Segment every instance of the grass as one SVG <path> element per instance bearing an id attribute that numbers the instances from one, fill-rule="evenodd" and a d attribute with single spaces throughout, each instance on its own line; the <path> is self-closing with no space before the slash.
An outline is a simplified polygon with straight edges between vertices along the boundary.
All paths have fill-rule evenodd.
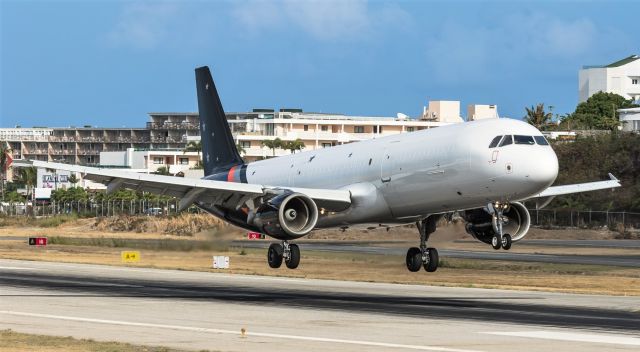
<path id="1" fill-rule="evenodd" d="M 49 228 L 57 227 L 65 223 L 76 221 L 79 217 L 75 212 L 70 214 L 58 215 L 50 217 L 45 217 L 39 218 L 23 216 L 14 216 L 10 217 L 4 216 L 0 217 L 0 227 L 8 227 L 12 226 L 14 227 L 27 226 Z"/>
<path id="2" fill-rule="evenodd" d="M 100 342 L 89 339 L 78 339 L 70 337 L 62 337 L 21 333 L 14 331 L 10 330 L 0 330 L 0 350 L 8 352 L 28 351 L 75 352 L 83 351 L 108 352 L 177 352 L 181 350 L 165 347 L 147 346 L 135 345 L 127 343 L 113 342 Z"/>
<path id="3" fill-rule="evenodd" d="M 48 239 L 50 245 L 77 246 L 105 247 L 108 248 L 134 248 L 140 250 L 180 251 L 187 252 L 197 250 L 205 250 L 224 251 L 228 250 L 228 246 L 226 242 L 220 241 L 205 241 L 174 239 L 129 239 L 104 237 L 82 238 L 76 238 L 60 236 L 51 236 Z"/>

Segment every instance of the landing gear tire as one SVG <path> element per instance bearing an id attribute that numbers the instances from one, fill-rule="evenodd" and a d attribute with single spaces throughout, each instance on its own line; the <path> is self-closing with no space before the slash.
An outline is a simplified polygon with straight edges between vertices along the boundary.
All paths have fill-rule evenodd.
<path id="1" fill-rule="evenodd" d="M 285 265 L 290 269 L 296 269 L 298 266 L 300 262 L 300 250 L 297 244 L 291 244 L 289 245 L 289 249 L 290 251 L 289 256 L 285 261 Z"/>
<path id="2" fill-rule="evenodd" d="M 437 270 L 439 262 L 438 252 L 437 249 L 433 248 L 427 248 L 427 260 L 424 264 L 423 262 L 424 269 L 428 272 L 434 272 Z"/>
<path id="3" fill-rule="evenodd" d="M 504 250 L 508 250 L 511 248 L 512 244 L 512 239 L 510 235 L 508 234 L 504 234 L 503 236 L 501 245 Z"/>
<path id="4" fill-rule="evenodd" d="M 406 263 L 408 270 L 412 272 L 416 272 L 419 271 L 423 263 L 422 262 L 422 254 L 420 249 L 416 247 L 411 247 L 407 252 L 406 259 Z"/>
<path id="5" fill-rule="evenodd" d="M 268 263 L 271 268 L 278 268 L 282 265 L 283 257 L 283 252 L 284 250 L 282 245 L 280 244 L 274 243 L 269 246 L 267 257 Z"/>
<path id="6" fill-rule="evenodd" d="M 499 250 L 502 246 L 502 244 L 498 236 L 494 236 L 492 239 L 492 244 L 491 242 L 492 247 L 496 250 Z"/>

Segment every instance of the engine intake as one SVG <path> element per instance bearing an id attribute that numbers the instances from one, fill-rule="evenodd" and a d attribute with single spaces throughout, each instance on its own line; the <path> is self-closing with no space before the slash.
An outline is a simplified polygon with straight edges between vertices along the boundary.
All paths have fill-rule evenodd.
<path id="1" fill-rule="evenodd" d="M 466 231 L 476 239 L 482 242 L 489 244 L 496 233 L 493 222 L 493 216 L 483 209 L 479 208 L 465 211 L 461 215 L 467 223 L 466 227 Z M 519 241 L 526 236 L 531 224 L 530 214 L 524 205 L 518 202 L 513 202 L 507 210 L 502 214 L 506 219 L 503 229 L 503 233 L 511 235 L 513 242 Z"/>
<path id="2" fill-rule="evenodd" d="M 257 209 L 253 222 L 260 229 L 270 236 L 279 239 L 286 240 L 298 238 L 308 234 L 316 225 L 318 218 L 318 209 L 312 198 L 300 193 L 286 193 L 271 198 Z"/>

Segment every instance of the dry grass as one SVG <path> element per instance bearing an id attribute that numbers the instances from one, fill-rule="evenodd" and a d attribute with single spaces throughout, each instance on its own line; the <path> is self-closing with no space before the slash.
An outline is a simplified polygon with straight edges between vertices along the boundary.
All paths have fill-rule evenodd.
<path id="1" fill-rule="evenodd" d="M 189 236 L 207 229 L 216 228 L 225 226 L 223 222 L 217 218 L 207 214 L 193 214 L 183 213 L 176 216 L 166 217 L 134 216 L 127 216 L 127 215 L 115 217 L 97 218 L 95 223 L 92 229 L 102 232 L 138 232 L 168 234 L 182 236 Z"/>
<path id="2" fill-rule="evenodd" d="M 611 267 L 539 263 L 522 263 L 457 259 L 444 259 L 437 272 L 428 274 L 424 272 L 411 273 L 406 270 L 403 257 L 371 254 L 316 252 L 303 249 L 303 256 L 298 270 L 278 269 L 270 269 L 266 262 L 266 250 L 250 249 L 237 249 L 230 251 L 195 250 L 188 252 L 157 250 L 141 250 L 141 262 L 129 266 L 201 271 L 213 271 L 211 255 L 230 255 L 231 269 L 227 273 L 360 281 L 467 287 L 500 288 L 506 289 L 551 291 L 595 294 L 640 296 L 640 269 L 631 269 Z M 43 248 L 30 248 L 20 241 L 4 241 L 0 251 L 0 258 L 114 265 L 125 265 L 120 262 L 120 252 L 123 248 L 54 245 Z"/>
<path id="3" fill-rule="evenodd" d="M 66 352 L 105 351 L 114 352 L 173 352 L 183 351 L 164 347 L 144 346 L 115 342 L 100 342 L 89 339 L 77 339 L 70 337 L 62 337 L 32 334 L 21 333 L 10 330 L 0 330 L 0 351 L 7 352 L 25 352 L 29 351 Z"/>

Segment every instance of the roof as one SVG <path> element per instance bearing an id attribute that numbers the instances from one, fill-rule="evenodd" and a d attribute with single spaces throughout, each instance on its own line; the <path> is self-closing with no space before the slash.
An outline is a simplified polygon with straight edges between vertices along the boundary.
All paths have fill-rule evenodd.
<path id="1" fill-rule="evenodd" d="M 585 65 L 581 68 L 585 69 L 606 68 L 611 68 L 623 66 L 627 64 L 637 60 L 640 59 L 640 56 L 636 55 L 632 55 L 630 56 L 625 58 L 607 65 Z"/>
<path id="2" fill-rule="evenodd" d="M 604 67 L 610 68 L 613 67 L 617 67 L 625 65 L 636 60 L 640 59 L 640 56 L 636 55 L 632 55 L 628 57 L 610 64 Z"/>

